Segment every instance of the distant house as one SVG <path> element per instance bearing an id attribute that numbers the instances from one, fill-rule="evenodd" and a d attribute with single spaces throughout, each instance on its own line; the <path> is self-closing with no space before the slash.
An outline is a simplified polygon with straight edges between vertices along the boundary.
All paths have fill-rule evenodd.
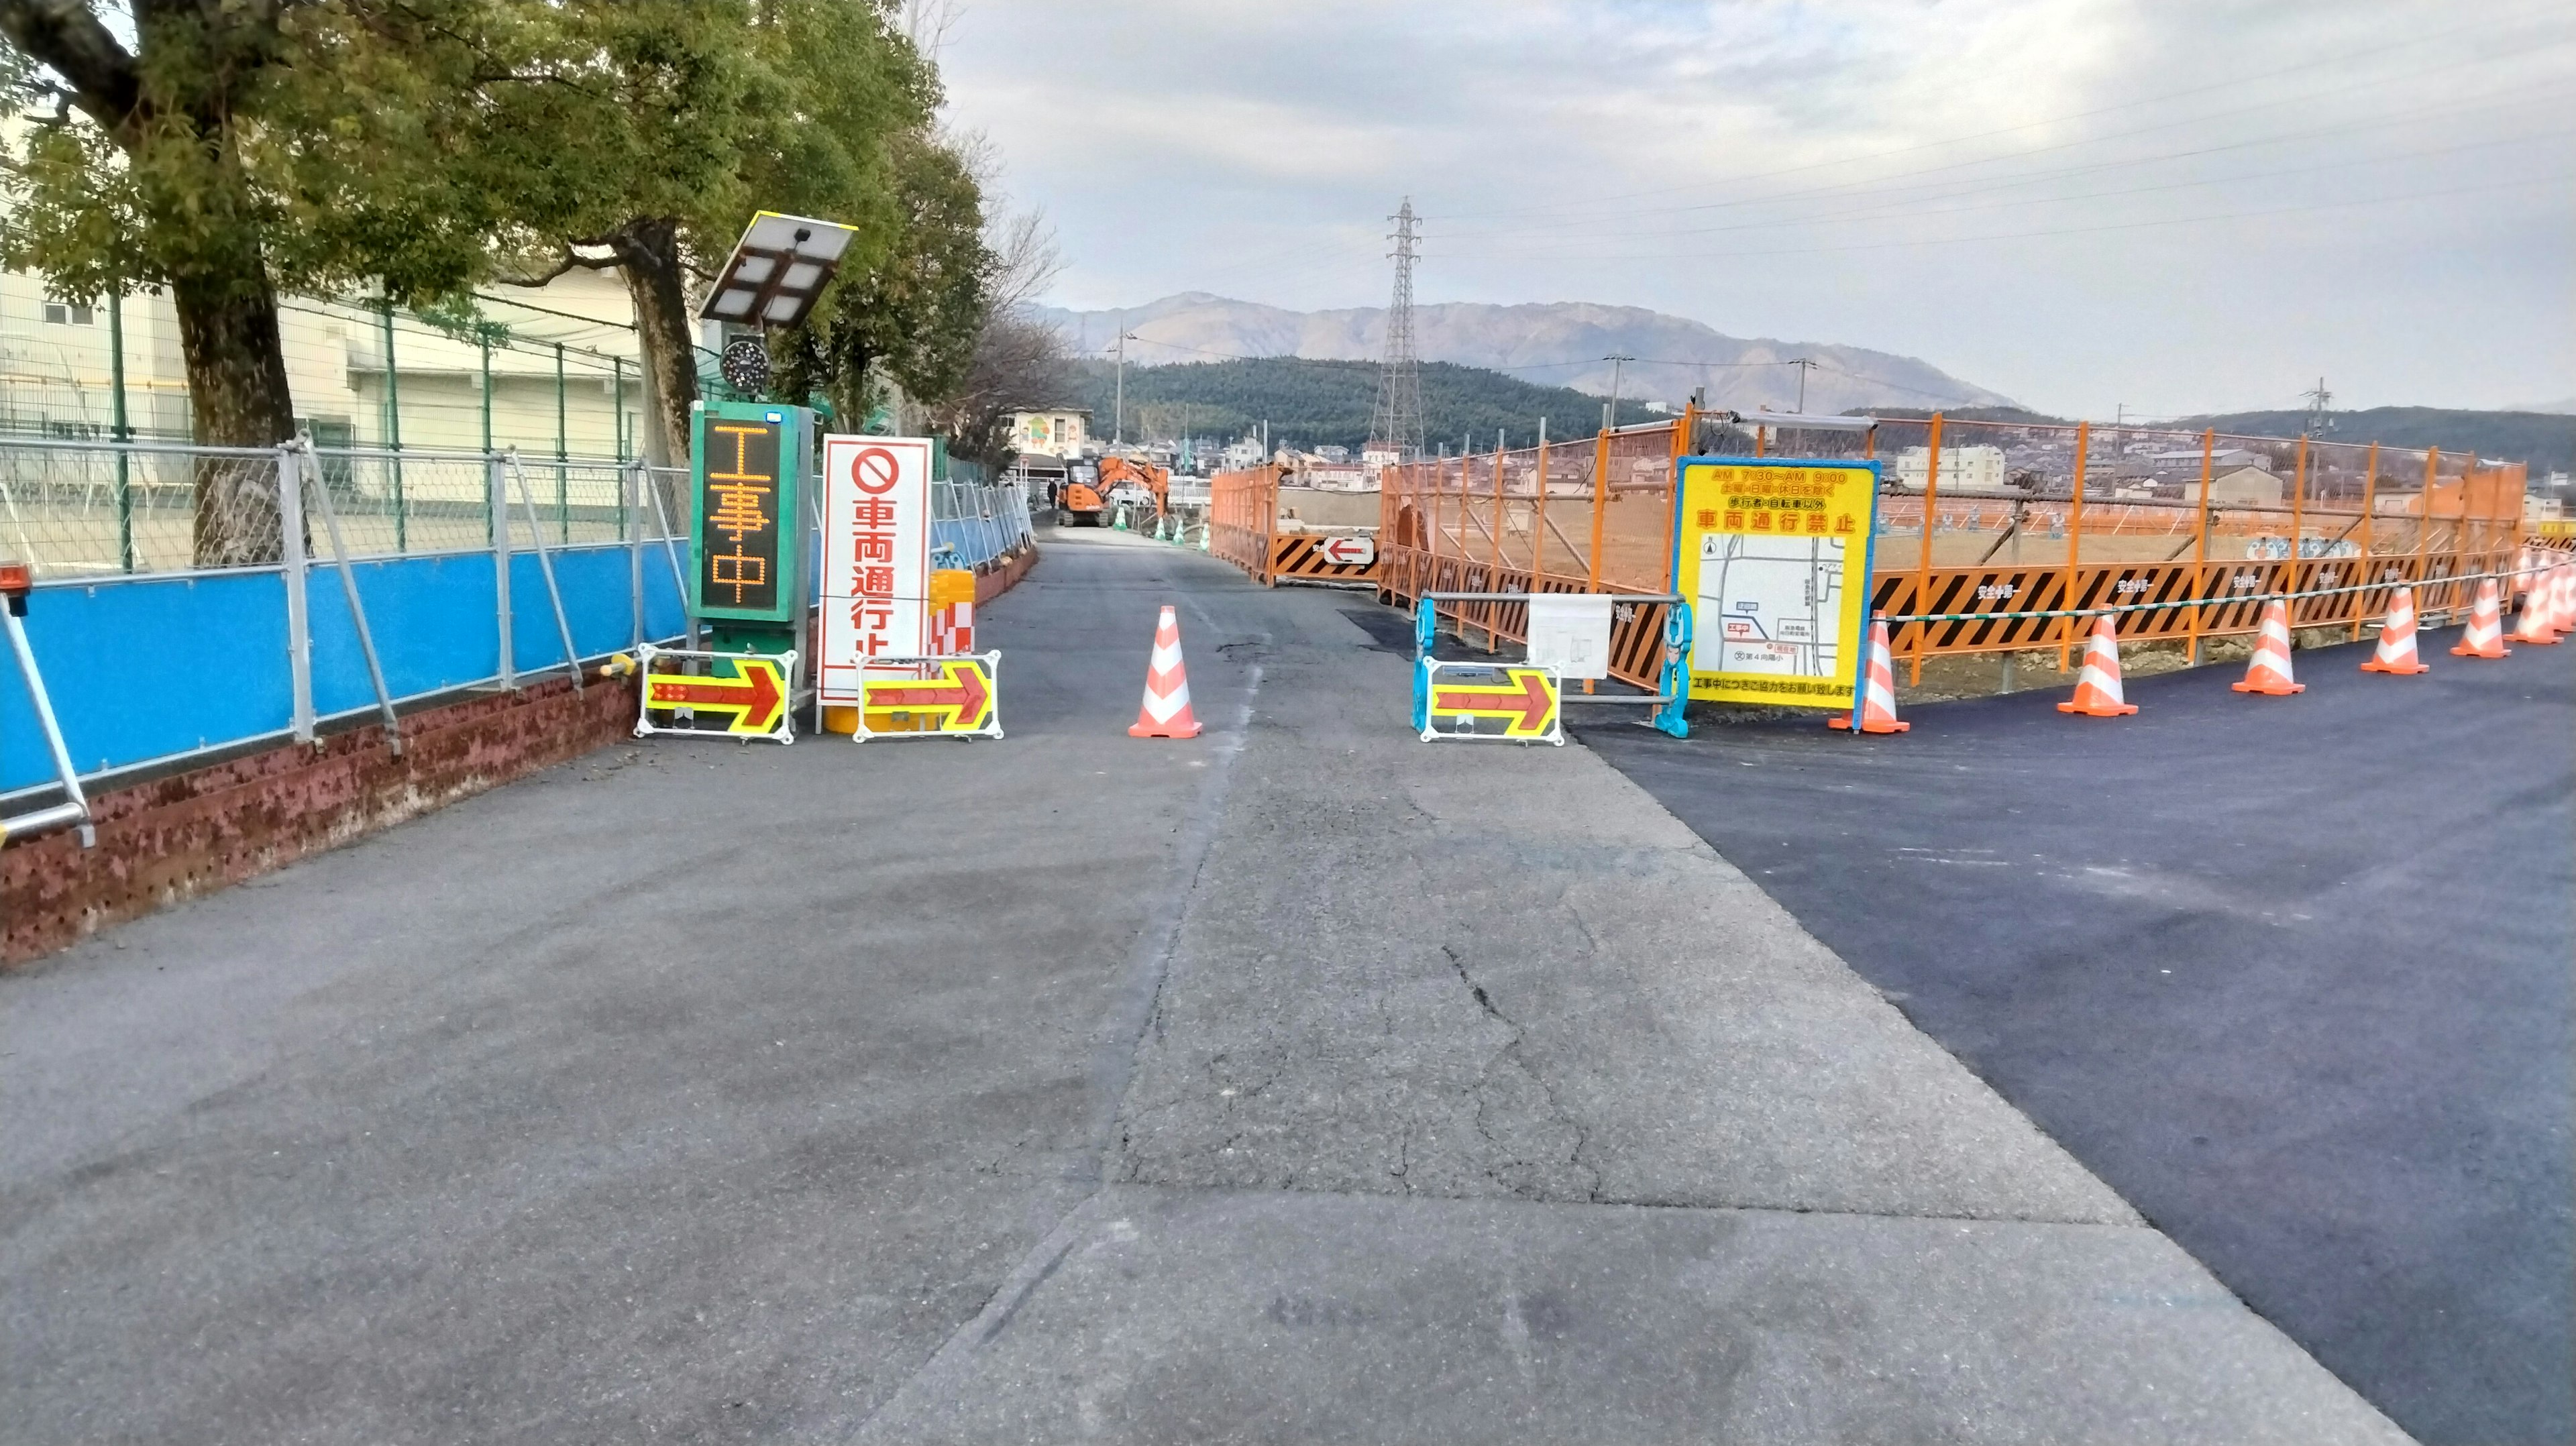
<path id="1" fill-rule="evenodd" d="M 1071 459 L 1081 456 L 1088 429 L 1088 411 L 1077 407 L 1013 412 L 1011 420 L 1011 446 L 1020 453 Z"/>
<path id="2" fill-rule="evenodd" d="M 2200 447 L 2148 451 L 2142 458 L 2151 469 L 2161 474 L 2189 473 L 2196 476 L 2206 458 L 2214 477 L 2238 469 L 2267 467 L 2268 459 L 2262 454 L 2250 449 L 2234 447 L 2216 448 L 2205 454 Z"/>
<path id="3" fill-rule="evenodd" d="M 2210 503 L 2221 506 L 2279 505 L 2286 495 L 2282 478 L 2259 466 L 2240 466 L 2212 477 L 2208 493 Z"/>
<path id="4" fill-rule="evenodd" d="M 1938 485 L 1940 495 L 1999 495 L 2020 490 L 2008 487 L 2005 451 L 1998 446 L 1980 445 L 1941 449 Z M 1930 453 L 1927 447 L 1910 447 L 1899 454 L 1895 467 L 1897 485 L 1904 491 L 1924 492 L 1930 474 Z"/>

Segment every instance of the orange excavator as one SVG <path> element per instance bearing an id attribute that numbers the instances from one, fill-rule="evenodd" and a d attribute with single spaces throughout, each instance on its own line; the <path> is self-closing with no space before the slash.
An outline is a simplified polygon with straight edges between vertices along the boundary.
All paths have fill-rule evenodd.
<path id="1" fill-rule="evenodd" d="M 1103 456 L 1095 462 L 1074 462 L 1058 494 L 1059 521 L 1066 525 L 1108 526 L 1119 506 L 1127 506 L 1132 525 L 1143 520 L 1147 506 L 1158 522 L 1168 506 L 1169 471 L 1164 468 L 1115 456 Z"/>

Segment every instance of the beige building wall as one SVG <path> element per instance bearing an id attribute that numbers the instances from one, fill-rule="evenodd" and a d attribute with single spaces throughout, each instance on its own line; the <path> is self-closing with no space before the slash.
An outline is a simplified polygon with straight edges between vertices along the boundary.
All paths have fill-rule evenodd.
<path id="1" fill-rule="evenodd" d="M 507 328 L 507 339 L 488 349 L 398 312 L 391 327 L 392 385 L 388 387 L 383 316 L 363 306 L 293 297 L 281 300 L 280 334 L 296 416 L 322 445 L 386 446 L 398 435 L 404 449 L 481 449 L 485 439 L 485 375 L 490 375 L 490 442 L 537 458 L 566 454 L 590 457 L 632 455 L 639 449 L 642 399 L 628 294 L 615 273 L 576 271 L 534 290 L 488 287 L 482 313 Z M 0 272 L 0 434 L 106 439 L 112 432 L 115 392 L 108 307 L 55 302 L 38 275 Z M 138 290 L 120 302 L 128 424 L 140 438 L 185 441 L 193 432 L 175 314 L 165 294 Z"/>

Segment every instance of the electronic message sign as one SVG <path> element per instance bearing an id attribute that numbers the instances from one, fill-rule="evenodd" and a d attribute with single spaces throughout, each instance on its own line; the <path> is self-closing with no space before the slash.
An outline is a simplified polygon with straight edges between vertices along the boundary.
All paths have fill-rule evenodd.
<path id="1" fill-rule="evenodd" d="M 692 451 L 695 497 L 692 509 L 692 605 L 697 617 L 719 620 L 792 623 L 799 601 L 800 483 L 805 452 L 810 445 L 810 420 L 801 409 L 738 403 L 709 403 L 696 411 Z"/>

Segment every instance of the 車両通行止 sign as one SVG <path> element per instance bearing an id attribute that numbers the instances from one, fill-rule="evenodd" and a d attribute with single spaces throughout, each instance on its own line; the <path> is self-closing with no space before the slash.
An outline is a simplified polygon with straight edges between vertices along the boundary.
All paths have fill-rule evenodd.
<path id="1" fill-rule="evenodd" d="M 1695 622 L 1688 670 L 1691 699 L 1851 709 L 1864 670 L 1878 473 L 1876 463 L 1805 458 L 1683 458 L 1677 465 L 1674 590 L 1691 602 Z"/>
<path id="2" fill-rule="evenodd" d="M 821 700 L 840 706 L 858 703 L 865 676 L 896 676 L 893 669 L 871 669 L 871 660 L 881 657 L 911 657 L 929 653 L 926 621 L 930 584 L 932 443 L 926 439 L 829 435 L 823 445 L 822 599 L 816 676 Z"/>

